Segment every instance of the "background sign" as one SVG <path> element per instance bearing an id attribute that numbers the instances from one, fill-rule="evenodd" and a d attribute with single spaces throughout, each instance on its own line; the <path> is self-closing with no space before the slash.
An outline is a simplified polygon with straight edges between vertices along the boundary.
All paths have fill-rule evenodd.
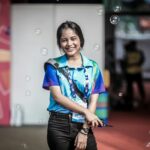
<path id="1" fill-rule="evenodd" d="M 9 15 L 10 9 L 10 4 L 9 0 L 1 0 L 0 3 L 0 125 L 9 125 L 10 119 L 10 13 Z"/>

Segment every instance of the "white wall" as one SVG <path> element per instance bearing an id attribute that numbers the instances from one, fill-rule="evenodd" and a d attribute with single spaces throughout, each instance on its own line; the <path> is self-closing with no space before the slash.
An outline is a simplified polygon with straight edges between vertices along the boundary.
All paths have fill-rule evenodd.
<path id="1" fill-rule="evenodd" d="M 76 22 L 82 27 L 85 40 L 85 44 L 83 53 L 89 57 L 97 61 L 100 67 L 103 68 L 104 54 L 104 20 L 103 7 L 100 5 L 91 4 L 93 5 L 86 4 L 82 5 L 76 4 L 70 5 L 72 4 L 50 4 L 42 5 L 16 4 L 12 5 L 11 12 L 11 31 L 12 35 L 11 46 L 12 51 L 11 90 L 11 108 L 12 112 L 11 123 L 12 125 L 31 124 L 46 124 L 48 117 L 48 112 L 46 111 L 49 101 L 49 92 L 43 89 L 42 90 L 42 85 L 44 73 L 43 66 L 44 62 L 50 57 L 55 57 L 60 55 L 59 51 L 56 44 L 56 30 L 59 24 L 67 20 L 71 20 Z"/>

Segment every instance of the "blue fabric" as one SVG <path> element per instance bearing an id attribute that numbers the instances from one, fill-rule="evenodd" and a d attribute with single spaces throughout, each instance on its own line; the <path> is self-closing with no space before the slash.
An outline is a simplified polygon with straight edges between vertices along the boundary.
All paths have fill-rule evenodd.
<path id="1" fill-rule="evenodd" d="M 85 81 L 84 66 L 85 68 L 86 66 L 89 79 L 89 85 L 88 98 L 89 98 L 91 94 L 97 93 L 101 93 L 105 91 L 105 89 L 101 73 L 97 63 L 92 60 L 88 59 L 88 58 L 81 54 L 83 62 L 83 66 L 78 68 L 69 68 L 70 74 L 71 72 L 71 77 L 73 81 L 76 85 L 80 91 L 84 93 L 85 83 Z M 60 86 L 62 94 L 72 100 L 78 103 L 81 101 L 80 97 L 76 96 L 76 98 L 73 98 L 70 90 L 70 86 L 67 79 L 66 78 L 63 74 L 59 72 L 56 68 L 49 64 L 50 65 L 47 65 L 45 74 L 43 82 L 43 88 L 48 90 L 50 86 Z M 56 111 L 64 113 L 70 113 L 71 111 L 58 104 L 54 99 L 50 93 L 50 103 L 48 107 L 48 110 L 51 111 Z M 64 55 L 53 59 L 60 65 L 58 67 L 63 69 L 67 66 L 69 67 L 67 62 L 67 58 L 66 55 Z"/>
<path id="2" fill-rule="evenodd" d="M 55 66 L 53 66 L 49 64 L 49 65 L 46 66 L 46 70 L 44 78 L 43 87 L 44 88 L 48 90 L 49 90 L 50 85 L 51 86 L 58 85 L 59 86 L 60 85 L 59 82 L 58 78 L 56 74 L 56 69 L 53 67 Z"/>

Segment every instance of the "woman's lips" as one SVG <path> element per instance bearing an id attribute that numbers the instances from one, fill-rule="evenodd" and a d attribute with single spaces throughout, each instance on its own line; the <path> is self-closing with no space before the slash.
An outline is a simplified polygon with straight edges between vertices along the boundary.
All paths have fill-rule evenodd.
<path id="1" fill-rule="evenodd" d="M 74 48 L 67 48 L 66 51 L 70 51 L 70 52 L 74 50 Z"/>

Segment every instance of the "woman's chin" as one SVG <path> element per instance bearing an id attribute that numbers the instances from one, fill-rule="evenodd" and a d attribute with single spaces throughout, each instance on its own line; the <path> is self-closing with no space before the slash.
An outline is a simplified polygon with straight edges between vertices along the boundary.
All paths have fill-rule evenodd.
<path id="1" fill-rule="evenodd" d="M 73 52 L 69 51 L 71 52 L 66 52 L 66 55 L 69 56 L 70 56 L 70 57 L 75 55 L 75 52 L 71 51 Z"/>

